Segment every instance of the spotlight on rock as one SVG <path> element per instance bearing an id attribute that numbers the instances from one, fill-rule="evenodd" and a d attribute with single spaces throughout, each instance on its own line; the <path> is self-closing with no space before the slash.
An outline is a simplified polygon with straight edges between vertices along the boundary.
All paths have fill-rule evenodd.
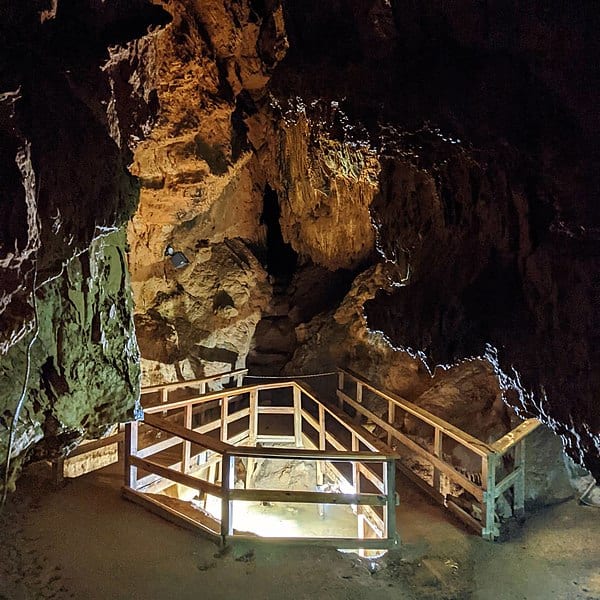
<path id="1" fill-rule="evenodd" d="M 175 268 L 181 268 L 189 264 L 189 261 L 185 255 L 185 254 L 179 251 L 175 251 L 171 245 L 168 245 L 165 250 L 165 256 L 170 257 L 172 263 Z"/>

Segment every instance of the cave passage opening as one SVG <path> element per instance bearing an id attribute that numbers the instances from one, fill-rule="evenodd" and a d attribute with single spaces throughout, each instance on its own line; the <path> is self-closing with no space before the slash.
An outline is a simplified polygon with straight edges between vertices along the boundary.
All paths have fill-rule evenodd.
<path id="1" fill-rule="evenodd" d="M 268 184 L 265 188 L 263 200 L 263 210 L 260 219 L 260 224 L 266 227 L 266 246 L 265 259 L 267 272 L 281 283 L 289 284 L 296 270 L 298 262 L 298 255 L 289 243 L 285 242 L 280 222 L 281 210 L 277 193 Z"/>

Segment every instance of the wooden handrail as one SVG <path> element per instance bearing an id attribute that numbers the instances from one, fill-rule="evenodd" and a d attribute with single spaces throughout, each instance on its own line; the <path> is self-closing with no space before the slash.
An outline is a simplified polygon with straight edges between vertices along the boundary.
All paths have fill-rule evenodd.
<path id="1" fill-rule="evenodd" d="M 120 432 L 109 436 L 89 441 L 85 440 L 82 442 L 72 450 L 66 454 L 66 458 L 73 458 L 93 451 L 115 443 L 120 443 L 124 441 L 124 433 Z"/>
<path id="2" fill-rule="evenodd" d="M 380 506 L 386 506 L 386 495 L 365 493 L 359 494 L 347 494 L 331 492 L 292 491 L 286 490 L 251 489 L 235 489 L 230 491 L 229 497 L 233 500 L 306 503 L 351 505 Z"/>
<path id="3" fill-rule="evenodd" d="M 439 428 L 445 434 L 467 447 L 480 456 L 485 457 L 490 453 L 495 451 L 493 447 L 463 431 L 455 426 L 410 402 L 391 392 L 378 390 L 369 382 L 353 371 L 348 369 L 340 369 L 340 371 L 349 376 L 356 381 L 379 396 L 393 403 L 397 406 L 435 428 Z"/>
<path id="4" fill-rule="evenodd" d="M 129 474 L 126 485 L 136 499 L 137 470 L 141 469 L 159 477 L 221 498 L 221 514 L 220 535 L 223 540 L 234 534 L 231 516 L 234 500 L 358 505 L 363 511 L 373 511 L 370 507 L 379 506 L 383 508 L 382 533 L 383 539 L 367 540 L 359 538 L 341 541 L 344 548 L 347 543 L 352 547 L 394 547 L 397 543 L 395 524 L 395 506 L 397 502 L 394 481 L 396 455 L 374 436 L 358 427 L 343 411 L 323 404 L 309 386 L 290 380 L 226 389 L 179 401 L 168 401 L 156 406 L 145 408 L 142 422 L 183 441 L 183 459 L 169 466 L 148 459 L 154 449 L 158 451 L 171 446 L 172 438 L 137 451 L 137 423 L 127 424 L 127 442 L 126 469 Z M 354 464 L 353 471 L 368 474 L 367 479 L 374 481 L 380 493 L 361 493 L 357 487 L 354 494 L 331 492 L 251 489 L 234 489 L 235 460 L 238 456 L 254 459 L 314 460 L 331 462 L 334 469 L 336 462 L 350 462 Z M 261 414 L 294 414 L 294 436 L 289 436 L 296 447 L 244 447 L 228 443 L 226 423 L 247 416 L 251 417 L 246 435 L 256 435 L 252 423 Z M 352 437 L 352 449 L 348 451 L 348 445 L 337 442 L 325 431 L 325 439 L 339 449 L 325 450 L 325 441 L 315 450 L 299 447 L 303 441 L 302 419 L 310 414 L 302 409 L 302 396 L 315 401 L 319 411 L 320 429 L 324 426 L 326 414 L 336 420 Z M 221 485 L 192 476 L 185 471 L 191 458 L 189 449 L 192 444 L 213 453 L 211 460 L 221 464 Z M 215 419 L 214 425 L 221 428 L 221 440 L 191 429 L 192 406 L 221 400 L 220 418 Z M 268 389 L 293 389 L 293 407 L 262 407 L 257 403 L 259 392 Z M 186 407 L 184 427 L 154 413 L 163 413 Z M 229 414 L 229 403 L 244 394 L 249 394 L 250 406 Z M 376 477 L 368 464 L 383 464 L 383 478 Z M 367 447 L 369 451 L 359 451 L 360 441 Z M 213 422 L 200 426 L 205 430 L 213 427 Z M 172 517 L 173 511 L 165 506 L 164 512 Z M 180 382 L 173 387 L 183 387 L 190 382 Z M 337 540 L 322 540 L 337 545 Z"/>
<path id="5" fill-rule="evenodd" d="M 293 388 L 294 382 L 289 381 L 287 382 L 279 382 L 267 384 L 256 384 L 225 389 L 205 394 L 182 400 L 173 400 L 149 407 L 143 409 L 146 414 L 150 414 L 172 410 L 184 407 L 193 404 L 200 404 L 225 398 L 231 398 L 248 393 L 253 391 L 269 389 L 277 389 L 289 387 Z"/>
<path id="6" fill-rule="evenodd" d="M 184 440 L 189 441 L 202 447 L 218 453 L 224 454 L 231 450 L 237 449 L 236 447 L 207 435 L 199 433 L 155 416 L 156 415 L 145 414 L 143 422 L 155 428 L 178 437 Z"/>
<path id="7" fill-rule="evenodd" d="M 196 490 L 203 491 L 215 496 L 221 497 L 221 487 L 204 480 L 183 473 L 172 468 L 163 466 L 156 462 L 134 456 L 130 456 L 130 460 L 131 464 L 151 473 L 157 474 L 162 477 Z"/>
<path id="8" fill-rule="evenodd" d="M 518 443 L 530 434 L 534 430 L 541 425 L 539 420 L 532 418 L 533 419 L 528 419 L 519 424 L 516 428 L 506 434 L 492 445 L 492 449 L 501 456 L 507 452 Z"/>
<path id="9" fill-rule="evenodd" d="M 395 470 L 397 466 L 483 536 L 492 539 L 499 534 L 495 520 L 496 500 L 510 488 L 514 488 L 513 508 L 518 515 L 524 510 L 524 439 L 541 424 L 535 419 L 527 420 L 493 444 L 487 444 L 394 393 L 380 390 L 363 377 L 349 369 L 338 369 L 338 404 L 324 404 L 308 384 L 291 379 L 229 388 L 205 394 L 202 386 L 199 395 L 182 400 L 168 401 L 168 390 L 229 378 L 239 377 L 248 371 L 241 369 L 200 380 L 193 380 L 144 388 L 144 392 L 163 390 L 161 405 L 144 408 L 143 423 L 174 436 L 142 449 L 137 448 L 137 423 L 128 424 L 126 431 L 126 485 L 136 489 L 137 468 L 168 480 L 221 497 L 221 535 L 223 540 L 233 534 L 231 515 L 234 500 L 284 502 L 312 502 L 320 504 L 351 504 L 360 506 L 359 516 L 371 516 L 382 521 L 376 526 L 388 536 L 382 541 L 391 548 L 395 542 Z M 235 458 L 248 458 L 248 466 L 256 459 L 317 460 L 317 477 L 325 461 L 344 478 L 334 463 L 351 462 L 354 494 L 254 489 L 234 489 Z M 481 458 L 481 483 L 472 481 L 445 460 L 442 451 L 444 435 L 449 437 Z M 394 427 L 396 410 L 402 410 L 433 428 L 435 449 L 431 452 Z M 440 474 L 445 475 L 475 497 L 482 511 L 481 521 L 454 504 L 443 492 Z M 258 417 L 262 414 L 294 414 L 294 436 L 258 436 Z M 192 444 L 204 449 L 207 459 L 221 465 L 221 486 L 213 482 L 214 472 L 208 482 L 189 475 Z M 389 447 L 394 438 L 403 447 L 428 461 L 433 469 L 433 485 L 415 475 Z M 193 406 L 220 401 L 220 417 L 192 430 Z M 274 389 L 293 389 L 293 404 L 286 406 L 260 406 L 259 392 Z M 344 409 L 344 405 L 352 407 L 386 432 L 388 444 L 358 425 Z M 179 462 L 165 466 L 146 458 L 173 445 L 182 443 L 182 457 Z M 369 410 L 362 401 L 363 389 L 369 390 L 388 403 L 388 413 L 383 418 Z M 497 482 L 496 468 L 501 456 L 515 447 L 515 468 Z M 184 407 L 184 427 L 156 415 Z M 229 438 L 228 425 L 247 416 L 250 420 L 247 428 Z M 360 489 L 361 475 L 379 489 L 380 494 L 363 494 Z M 309 449 L 315 443 L 303 430 L 303 421 L 314 428 L 319 434 L 318 449 Z M 356 383 L 356 399 L 343 392 L 344 375 Z M 267 440 L 292 443 L 294 447 L 256 447 L 251 445 Z M 243 396 L 247 402 L 234 413 L 229 413 L 230 403 Z M 303 399 L 314 402 L 318 411 L 318 419 L 314 407 L 303 408 Z M 326 430 L 326 418 L 340 424 L 331 430 Z M 205 434 L 220 427 L 220 440 Z M 352 543 L 362 548 L 371 540 L 355 539 Z M 373 464 L 383 464 L 383 475 L 376 475 Z M 383 518 L 373 511 L 372 506 L 383 506 Z M 235 446 L 248 438 L 250 446 Z M 359 450 L 361 443 L 368 451 Z M 350 433 L 351 443 L 346 439 Z"/>

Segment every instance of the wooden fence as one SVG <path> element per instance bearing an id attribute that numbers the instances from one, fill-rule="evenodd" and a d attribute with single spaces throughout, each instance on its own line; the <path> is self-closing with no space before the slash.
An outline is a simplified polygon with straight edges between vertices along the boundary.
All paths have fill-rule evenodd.
<path id="1" fill-rule="evenodd" d="M 217 374 L 208 377 L 159 385 L 141 387 L 141 404 L 149 406 L 161 402 L 167 402 L 173 393 L 195 390 L 200 394 L 204 394 L 210 384 L 217 384 L 227 386 L 233 384 L 241 387 L 244 377 L 249 371 L 245 368 Z M 55 486 L 63 485 L 65 467 L 69 462 L 103 448 L 116 444 L 117 449 L 115 461 L 122 457 L 122 447 L 124 439 L 124 425 L 119 425 L 118 432 L 98 439 L 85 440 L 65 455 L 52 461 L 53 479 Z M 95 470 L 92 463 L 86 469 L 81 471 L 80 475 Z M 103 462 L 100 466 L 105 466 Z"/>
<path id="2" fill-rule="evenodd" d="M 395 509 L 397 502 L 395 487 L 396 456 L 380 441 L 352 421 L 336 407 L 323 404 L 309 387 L 294 380 L 274 383 L 260 384 L 201 394 L 192 398 L 167 400 L 144 408 L 144 420 L 127 424 L 125 444 L 125 483 L 123 492 L 126 497 L 179 524 L 201 530 L 222 540 L 249 537 L 233 528 L 234 501 L 248 501 L 352 505 L 357 515 L 357 537 L 351 538 L 270 538 L 250 536 L 255 540 L 324 545 L 347 549 L 386 549 L 398 544 Z M 289 461 L 316 461 L 317 480 L 331 470 L 352 489 L 351 493 L 321 491 L 255 489 L 252 474 L 255 460 L 282 459 Z M 220 498 L 221 512 L 219 521 L 203 510 L 192 510 L 160 493 L 175 483 L 197 491 L 198 500 L 210 496 Z M 287 416 L 291 421 L 290 432 L 264 432 L 260 422 L 269 415 Z M 236 467 L 239 460 L 246 460 L 245 490 L 235 488 Z M 273 391 L 287 391 L 288 399 L 273 401 Z M 256 444 L 268 444 L 293 444 L 293 447 L 261 447 Z"/>
<path id="3" fill-rule="evenodd" d="M 406 476 L 485 538 L 492 540 L 500 534 L 496 512 L 499 498 L 511 505 L 513 514 L 518 516 L 524 514 L 525 482 L 525 441 L 528 434 L 540 425 L 537 419 L 528 419 L 492 445 L 483 442 L 445 421 L 392 393 L 380 390 L 352 370 L 339 369 L 337 395 L 340 409 L 357 421 L 369 421 L 384 432 L 388 446 L 398 451 L 405 458 L 397 461 L 397 466 Z M 447 446 L 459 444 L 466 453 L 476 458 L 480 465 L 478 471 L 469 473 L 461 472 L 444 450 Z M 468 493 L 472 500 L 472 512 L 458 505 L 455 497 L 445 492 L 441 475 Z M 429 433 L 426 443 L 421 444 L 401 431 L 399 425 L 407 416 Z M 411 469 L 405 462 L 414 457 L 430 465 L 431 470 L 426 472 Z M 385 410 L 374 413 L 364 402 L 366 393 L 373 394 L 369 406 L 376 404 L 385 406 Z"/>

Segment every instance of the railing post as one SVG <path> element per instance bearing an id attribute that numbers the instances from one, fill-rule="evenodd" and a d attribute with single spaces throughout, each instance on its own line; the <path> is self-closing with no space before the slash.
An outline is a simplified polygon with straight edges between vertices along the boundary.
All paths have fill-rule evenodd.
<path id="1" fill-rule="evenodd" d="M 359 463 L 353 460 L 352 465 L 353 485 L 355 494 L 360 494 L 360 476 Z M 359 443 L 356 434 L 352 431 L 351 446 L 352 451 L 359 451 Z"/>
<path id="2" fill-rule="evenodd" d="M 227 423 L 229 396 L 225 396 L 220 399 L 221 407 L 221 441 L 228 442 L 228 421 Z"/>
<path id="3" fill-rule="evenodd" d="M 342 391 L 344 390 L 344 372 L 340 370 L 338 370 L 338 389 Z M 340 409 L 343 409 L 343 399 L 338 394 L 338 400 Z"/>
<path id="4" fill-rule="evenodd" d="M 255 388 L 250 391 L 249 408 L 249 436 L 252 443 L 251 445 L 255 445 L 257 440 L 258 434 L 258 419 L 259 415 L 258 410 L 258 390 Z"/>
<path id="5" fill-rule="evenodd" d="M 435 427 L 434 434 L 434 441 L 433 452 L 436 457 L 442 458 L 442 434 L 441 430 L 437 427 Z M 441 483 L 440 470 L 434 466 L 433 471 L 433 487 L 436 492 L 442 493 L 441 487 Z"/>
<path id="6" fill-rule="evenodd" d="M 230 491 L 233 487 L 233 479 L 235 471 L 234 466 L 235 456 L 224 453 L 222 457 L 221 466 L 221 490 L 222 494 L 221 507 L 221 535 L 223 544 L 227 543 L 225 539 L 233 534 L 233 503 L 230 499 Z"/>
<path id="7" fill-rule="evenodd" d="M 236 386 L 238 387 L 242 387 L 244 375 L 242 374 L 238 374 L 236 377 Z"/>
<path id="8" fill-rule="evenodd" d="M 326 448 L 326 441 L 325 418 L 325 413 L 324 406 L 320 402 L 318 406 L 319 424 L 319 450 L 324 451 Z"/>
<path id="9" fill-rule="evenodd" d="M 294 428 L 295 446 L 299 448 L 303 447 L 302 432 L 302 423 L 301 400 L 301 390 L 293 383 L 293 396 L 294 418 Z"/>
<path id="10" fill-rule="evenodd" d="M 165 404 L 166 403 L 168 402 L 168 396 L 169 392 L 167 388 L 162 388 L 160 394 L 161 392 L 161 403 Z M 165 409 L 163 412 L 162 410 L 162 416 L 164 416 L 168 413 Z"/>
<path id="11" fill-rule="evenodd" d="M 495 524 L 495 492 L 496 470 L 496 453 L 489 453 L 486 457 L 482 457 L 482 484 L 484 488 L 483 500 L 484 504 L 483 518 L 484 520 L 482 533 L 482 537 L 493 541 L 495 535 L 497 535 L 497 530 Z"/>
<path id="12" fill-rule="evenodd" d="M 258 431 L 258 391 L 254 389 L 249 392 L 249 419 L 248 442 L 251 447 L 256 446 Z M 255 467 L 255 457 L 248 457 L 246 460 L 246 468 L 245 489 L 250 489 L 252 485 L 253 474 Z"/>
<path id="13" fill-rule="evenodd" d="M 54 487 L 58 489 L 63 486 L 64 482 L 64 464 L 65 456 L 60 456 L 56 459 L 52 460 L 52 479 Z"/>
<path id="14" fill-rule="evenodd" d="M 191 449 L 191 442 L 184 440 L 182 446 L 181 473 L 187 473 L 189 469 L 190 465 Z M 193 408 L 191 404 L 189 404 L 184 407 L 184 427 L 189 430 L 193 429 L 192 428 L 192 424 Z"/>
<path id="15" fill-rule="evenodd" d="M 516 445 L 515 449 L 514 468 L 520 468 L 520 473 L 517 479 L 515 480 L 514 489 L 513 511 L 516 517 L 523 516 L 525 511 L 525 437 Z"/>
<path id="16" fill-rule="evenodd" d="M 130 457 L 137 455 L 138 443 L 138 422 L 136 421 L 125 424 L 125 441 L 124 464 L 124 485 L 133 489 L 137 489 L 137 467 L 131 465 Z"/>
<path id="17" fill-rule="evenodd" d="M 396 500 L 395 477 L 395 459 L 387 459 L 384 465 L 383 476 L 386 495 L 385 519 L 386 529 L 386 534 L 389 541 L 394 545 L 399 544 L 399 537 L 396 530 Z"/>
<path id="18" fill-rule="evenodd" d="M 359 511 L 357 515 L 357 529 L 358 527 L 357 535 L 360 540 L 365 539 L 366 528 L 365 525 L 365 514 Z M 365 558 L 366 557 L 366 553 L 364 549 L 359 549 L 358 553 L 360 557 Z M 362 507 L 356 507 L 359 509 Z"/>
<path id="19" fill-rule="evenodd" d="M 363 387 L 361 382 L 360 381 L 356 381 L 356 402 L 360 404 L 362 404 L 363 400 Z"/>

